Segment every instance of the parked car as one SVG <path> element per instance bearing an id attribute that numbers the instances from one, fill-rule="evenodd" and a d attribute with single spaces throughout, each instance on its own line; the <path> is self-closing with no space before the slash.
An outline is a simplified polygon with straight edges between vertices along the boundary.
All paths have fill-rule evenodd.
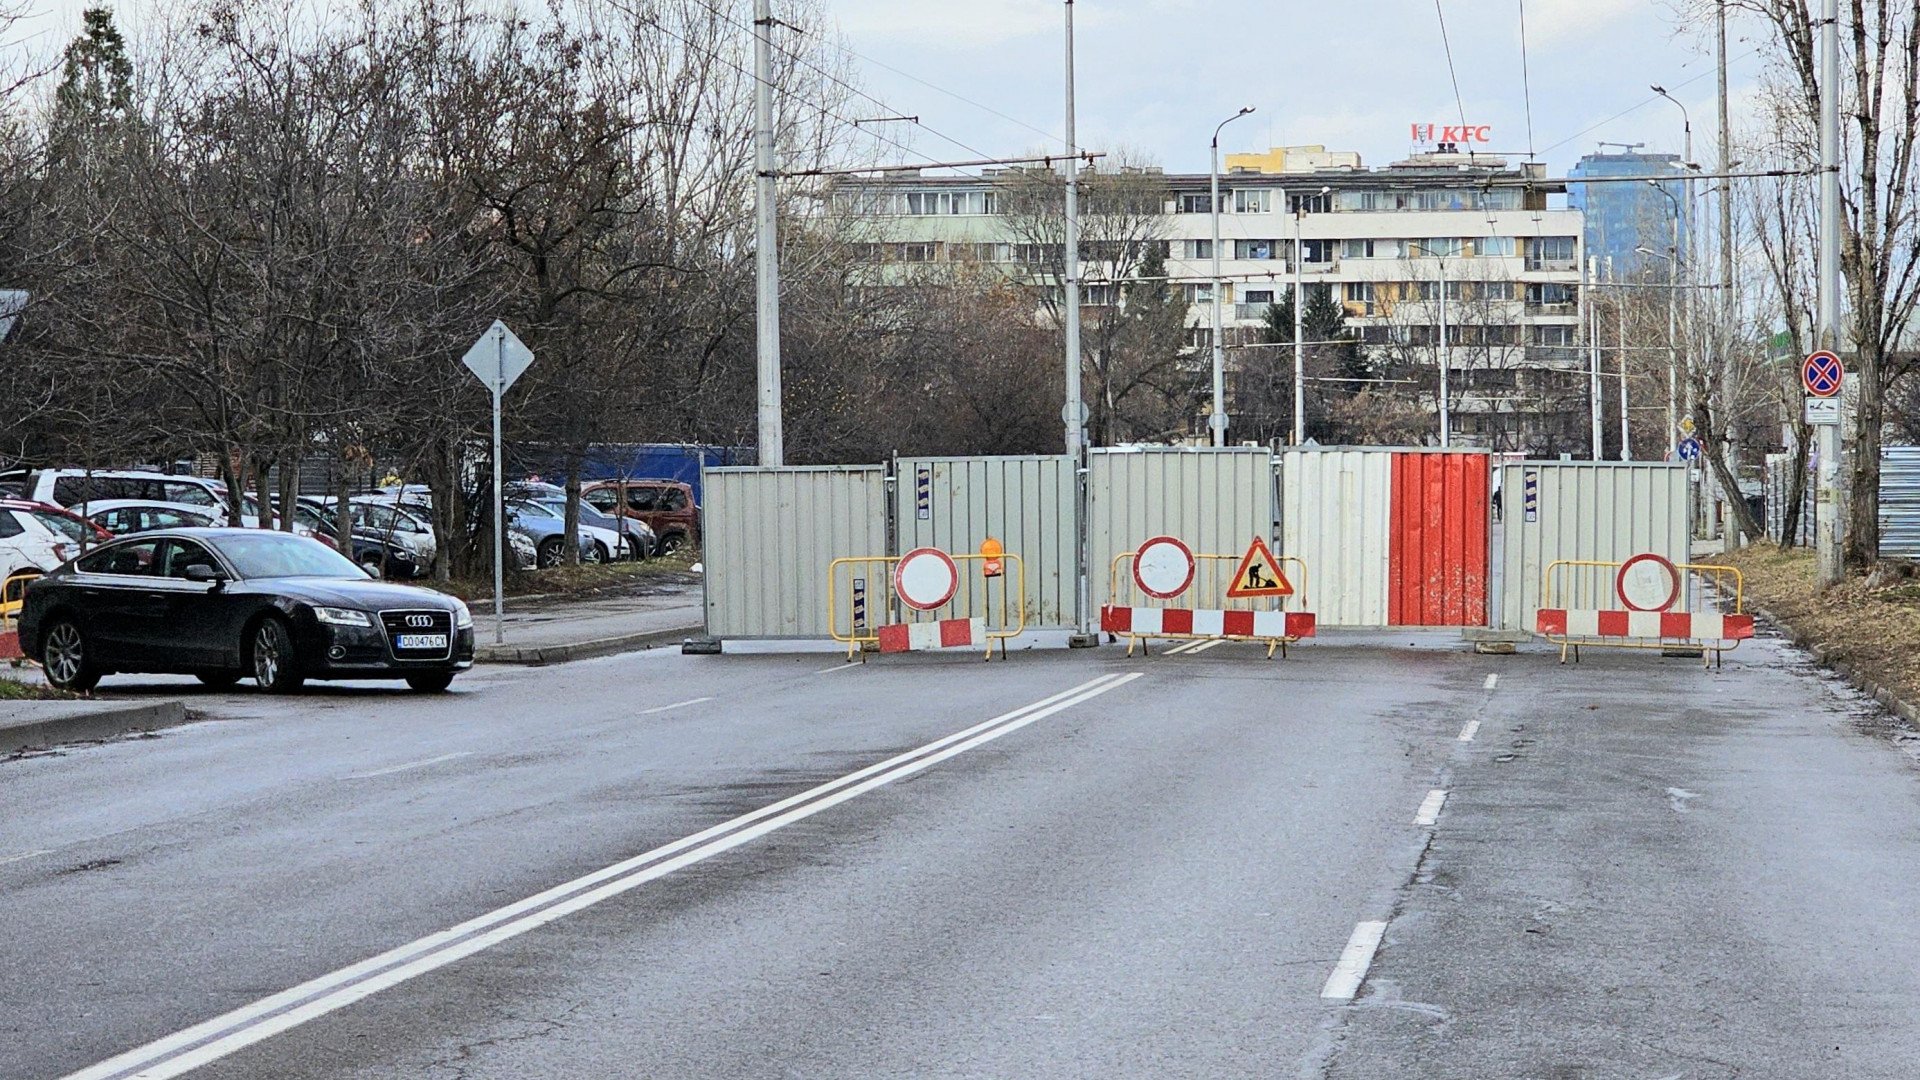
<path id="1" fill-rule="evenodd" d="M 101 500 L 88 503 L 86 518 L 116 536 L 171 528 L 214 527 L 223 523 L 224 515 L 216 512 L 216 508 L 139 500 Z"/>
<path id="2" fill-rule="evenodd" d="M 699 512 L 689 484 L 666 480 L 606 480 L 587 485 L 581 490 L 583 499 L 605 513 L 636 518 L 646 523 L 657 536 L 655 555 L 671 554 L 699 541 Z"/>
<path id="3" fill-rule="evenodd" d="M 583 499 L 578 504 L 579 525 L 618 533 L 625 537 L 628 547 L 627 559 L 639 560 L 651 557 L 655 549 L 657 539 L 651 528 L 637 518 L 629 517 L 613 517 L 601 512 Z M 533 499 L 553 515 L 563 517 L 565 512 L 565 499 Z"/>
<path id="4" fill-rule="evenodd" d="M 0 581 L 22 570 L 44 572 L 80 554 L 86 546 L 111 540 L 113 535 L 90 521 L 57 507 L 30 500 L 0 499 Z"/>
<path id="5" fill-rule="evenodd" d="M 356 532 L 366 531 L 407 549 L 420 566 L 431 567 L 437 549 L 432 523 L 408 507 L 397 505 L 389 498 L 379 495 L 354 496 L 349 502 L 349 511 L 352 516 Z"/>
<path id="6" fill-rule="evenodd" d="M 73 468 L 42 469 L 23 478 L 25 497 L 86 513 L 86 506 L 104 500 L 138 500 L 206 507 L 224 507 L 226 486 L 214 480 L 140 470 L 89 470 Z"/>
<path id="7" fill-rule="evenodd" d="M 565 520 L 543 504 L 529 500 L 509 502 L 507 507 L 509 528 L 526 534 L 534 543 L 538 554 L 537 564 L 541 569 L 560 565 L 565 561 Z M 581 561 L 589 563 L 601 563 L 627 557 L 628 543 L 622 534 L 582 524 L 577 532 Z"/>
<path id="8" fill-rule="evenodd" d="M 85 691 L 112 673 L 191 673 L 210 686 L 227 687 L 250 675 L 269 692 L 292 692 L 309 679 L 395 678 L 422 692 L 445 690 L 457 672 L 472 666 L 472 617 L 463 602 L 429 590 L 371 580 L 352 562 L 319 540 L 265 529 L 170 530 L 118 539 L 54 570 L 29 587 L 20 617 L 22 650 L 43 665 L 49 682 L 60 689 Z"/>
<path id="9" fill-rule="evenodd" d="M 378 534 L 356 527 L 352 532 L 353 560 L 372 576 L 405 579 L 421 577 L 427 570 L 409 549 Z M 338 540 L 337 507 L 310 499 L 302 498 L 295 501 L 292 512 L 295 531 L 331 544 Z"/>

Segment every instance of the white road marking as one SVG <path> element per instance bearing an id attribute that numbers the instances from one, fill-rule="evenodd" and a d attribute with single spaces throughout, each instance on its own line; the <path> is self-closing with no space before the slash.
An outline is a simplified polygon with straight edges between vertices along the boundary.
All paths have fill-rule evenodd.
<path id="1" fill-rule="evenodd" d="M 5 865 L 30 859 L 43 855 L 50 854 L 52 849 L 40 849 L 7 856 L 0 856 L 0 865 Z"/>
<path id="2" fill-rule="evenodd" d="M 1213 639 L 1201 643 L 1191 651 L 1195 653 L 1202 652 L 1225 643 L 1223 639 Z"/>
<path id="3" fill-rule="evenodd" d="M 1364 921 L 1357 924 L 1335 968 L 1324 985 L 1321 995 L 1323 999 L 1351 1001 L 1365 977 L 1387 925 L 1386 921 Z"/>
<path id="4" fill-rule="evenodd" d="M 456 752 L 372 771 L 349 775 L 344 779 L 363 779 L 383 776 L 416 769 L 467 756 L 471 756 L 472 752 Z"/>
<path id="5" fill-rule="evenodd" d="M 862 661 L 856 661 L 818 670 L 813 674 L 824 674 L 847 670 L 864 666 Z"/>
<path id="6" fill-rule="evenodd" d="M 1698 793 L 1694 793 L 1678 787 L 1670 787 L 1665 790 L 1672 809 L 1677 813 L 1685 814 L 1691 812 L 1687 801 L 1700 797 Z"/>
<path id="7" fill-rule="evenodd" d="M 650 715 L 711 701 L 713 698 L 709 696 L 697 698 L 639 711 L 636 715 Z"/>
<path id="8" fill-rule="evenodd" d="M 1167 649 L 1162 655 L 1169 656 L 1182 654 L 1191 650 L 1200 642 L 1190 641 L 1186 641 Z"/>
<path id="9" fill-rule="evenodd" d="M 1495 688 L 1498 677 L 1497 673 L 1491 673 L 1486 676 L 1484 684 L 1484 689 L 1491 690 Z"/>
<path id="10" fill-rule="evenodd" d="M 122 1077 L 155 1080 L 178 1076 L 292 1028 L 738 846 L 946 760 L 1140 678 L 1137 672 L 1102 676 L 733 819 L 240 1008 L 69 1075 L 65 1080 L 105 1080 Z"/>
<path id="11" fill-rule="evenodd" d="M 1481 725 L 1481 720 L 1476 719 L 1467 721 L 1458 736 L 1458 741 L 1469 742 L 1473 740 Z"/>
<path id="12" fill-rule="evenodd" d="M 1435 825 L 1449 793 L 1443 789 L 1432 789 L 1427 795 L 1418 810 L 1413 824 L 1421 826 Z"/>

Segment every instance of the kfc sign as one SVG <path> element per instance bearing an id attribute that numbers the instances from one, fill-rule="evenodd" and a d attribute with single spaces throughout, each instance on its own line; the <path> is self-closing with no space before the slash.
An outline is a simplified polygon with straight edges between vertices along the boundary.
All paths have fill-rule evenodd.
<path id="1" fill-rule="evenodd" d="M 1491 142 L 1491 127 L 1487 125 L 1442 125 L 1415 123 L 1411 125 L 1413 143 L 1421 145 L 1475 143 L 1484 144 Z"/>

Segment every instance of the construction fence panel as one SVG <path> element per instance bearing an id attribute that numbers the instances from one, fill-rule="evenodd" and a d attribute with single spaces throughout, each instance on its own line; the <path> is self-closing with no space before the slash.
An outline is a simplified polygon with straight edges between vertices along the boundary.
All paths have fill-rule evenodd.
<path id="1" fill-rule="evenodd" d="M 1680 463 L 1530 461 L 1502 466 L 1503 532 L 1498 627 L 1531 632 L 1537 610 L 1542 606 L 1543 574 L 1556 561 L 1619 563 L 1641 553 L 1659 554 L 1678 566 L 1691 562 L 1687 466 Z M 1597 571 L 1557 586 L 1556 604 L 1572 608 L 1612 607 L 1612 578 Z"/>
<path id="2" fill-rule="evenodd" d="M 1017 554 L 1025 567 L 1025 626 L 1029 629 L 1066 629 L 1074 625 L 1077 576 L 1074 559 L 1078 542 L 1077 495 L 1074 458 L 1061 455 L 1033 456 L 901 458 L 897 463 L 895 501 L 896 555 L 920 547 L 935 547 L 957 556 L 977 552 L 987 537 L 998 538 L 1006 552 Z M 967 605 L 985 602 L 992 581 L 971 573 L 963 586 L 975 596 L 958 598 Z"/>
<path id="3" fill-rule="evenodd" d="M 1095 609 L 1109 602 L 1108 569 L 1118 553 L 1136 550 L 1144 541 L 1158 535 L 1176 536 L 1197 553 L 1243 553 L 1256 535 L 1272 542 L 1275 519 L 1273 455 L 1265 448 L 1098 449 L 1089 451 L 1087 501 L 1090 575 Z M 1196 606 L 1218 606 L 1225 596 L 1201 595 L 1200 581 L 1190 593 Z M 1308 608 L 1319 591 L 1309 580 Z"/>
<path id="4" fill-rule="evenodd" d="M 1384 450 L 1287 448 L 1277 454 L 1281 504 L 1278 554 L 1301 559 L 1312 575 L 1313 605 L 1320 627 L 1382 627 L 1388 624 L 1388 576 L 1393 494 L 1393 453 Z"/>
<path id="5" fill-rule="evenodd" d="M 829 638 L 829 566 L 835 559 L 887 555 L 886 472 L 880 465 L 788 468 L 718 468 L 703 471 L 703 552 L 707 634 L 719 638 Z M 891 593 L 890 583 L 874 583 L 874 593 Z"/>
<path id="6" fill-rule="evenodd" d="M 1883 447 L 1879 493 L 1880 535 L 1879 554 L 1885 558 L 1920 559 L 1920 446 Z"/>
<path id="7" fill-rule="evenodd" d="M 1392 531 L 1389 558 L 1387 622 L 1395 626 L 1485 626 L 1488 617 L 1489 539 L 1491 522 L 1489 457 L 1485 452 L 1401 451 L 1392 454 Z"/>

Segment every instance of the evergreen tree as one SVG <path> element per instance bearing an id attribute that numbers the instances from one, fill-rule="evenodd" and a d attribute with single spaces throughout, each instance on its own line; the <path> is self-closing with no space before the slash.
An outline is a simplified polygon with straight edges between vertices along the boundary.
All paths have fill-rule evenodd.
<path id="1" fill-rule="evenodd" d="M 50 131 L 51 154 L 56 162 L 71 166 L 87 164 L 110 145 L 114 135 L 132 115 L 132 65 L 127 56 L 125 40 L 115 24 L 110 8 L 98 7 L 83 11 L 83 31 L 64 50 L 61 81 L 56 89 Z"/>

